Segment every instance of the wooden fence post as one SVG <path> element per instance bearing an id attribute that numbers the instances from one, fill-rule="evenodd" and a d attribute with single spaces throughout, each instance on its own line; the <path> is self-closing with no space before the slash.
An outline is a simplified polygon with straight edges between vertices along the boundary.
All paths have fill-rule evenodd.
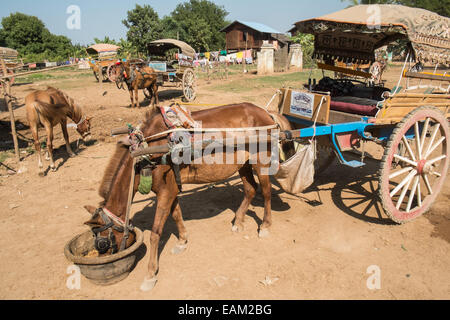
<path id="1" fill-rule="evenodd" d="M 15 120 L 12 103 L 11 96 L 11 81 L 9 77 L 8 79 L 2 80 L 2 85 L 4 98 L 8 108 L 10 114 L 11 132 L 13 139 L 14 146 L 16 159 L 19 164 L 20 161 L 20 153 L 17 136 L 16 128 L 15 124 Z M 3 74 L 7 76 L 7 71 L 5 63 L 5 62 L 2 58 L 2 64 Z"/>

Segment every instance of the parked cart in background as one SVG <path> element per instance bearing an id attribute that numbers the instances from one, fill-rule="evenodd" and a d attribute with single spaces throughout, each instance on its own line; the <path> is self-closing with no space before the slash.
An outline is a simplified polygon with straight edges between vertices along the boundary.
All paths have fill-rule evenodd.
<path id="1" fill-rule="evenodd" d="M 92 70 L 97 81 L 105 81 L 109 80 L 113 82 L 115 81 L 114 65 L 117 61 L 117 52 L 120 48 L 119 46 L 108 44 L 95 44 L 86 49 L 86 52 L 90 55 L 89 60 L 89 64 Z"/>
<path id="2" fill-rule="evenodd" d="M 158 86 L 163 87 L 167 87 L 172 85 L 178 88 L 181 86 L 185 100 L 188 102 L 194 101 L 196 97 L 196 77 L 193 68 L 193 63 L 195 55 L 195 50 L 190 46 L 184 42 L 172 39 L 164 39 L 160 40 L 154 41 L 148 45 L 148 50 L 150 58 L 149 66 L 155 70 L 158 74 Z M 169 59 L 168 55 L 172 56 Z"/>
<path id="3" fill-rule="evenodd" d="M 22 60 L 18 60 L 18 53 L 16 50 L 8 48 L 2 47 L 0 47 L 0 77 L 6 75 L 11 75 L 22 68 L 23 64 Z M 14 78 L 10 78 L 10 84 L 12 85 L 14 82 Z M 1 81 L 0 84 L 1 86 Z"/>

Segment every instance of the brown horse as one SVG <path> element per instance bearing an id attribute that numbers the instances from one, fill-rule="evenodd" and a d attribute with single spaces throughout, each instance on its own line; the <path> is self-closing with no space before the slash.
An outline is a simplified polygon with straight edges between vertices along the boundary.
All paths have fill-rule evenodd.
<path id="1" fill-rule="evenodd" d="M 150 100 L 153 106 L 159 103 L 158 96 L 157 91 L 158 93 L 157 76 L 155 70 L 147 66 L 143 66 L 142 64 L 134 64 L 127 62 L 118 62 L 117 65 L 119 69 L 119 75 L 117 79 L 117 83 L 121 83 L 125 82 L 130 93 L 131 105 L 132 108 L 137 106 L 140 107 L 138 92 L 139 89 L 147 89 L 150 95 Z"/>
<path id="2" fill-rule="evenodd" d="M 238 232 L 243 230 L 243 222 L 249 206 L 257 191 L 257 185 L 253 173 L 253 169 L 259 179 L 264 199 L 264 217 L 259 232 L 260 237 L 268 236 L 268 232 L 272 223 L 271 210 L 271 187 L 270 176 L 265 174 L 264 170 L 271 164 L 261 164 L 259 150 L 256 161 L 251 162 L 248 150 L 244 150 L 246 158 L 238 164 L 189 164 L 180 166 L 180 175 L 182 184 L 200 184 L 211 183 L 225 180 L 238 172 L 242 180 L 244 189 L 244 199 L 236 213 L 232 230 Z M 157 165 L 152 172 L 152 191 L 156 194 L 157 202 L 156 212 L 150 238 L 150 257 L 148 269 L 148 274 L 141 287 L 144 292 L 152 289 L 156 283 L 156 274 L 158 270 L 158 246 L 166 220 L 170 214 L 175 221 L 178 229 L 179 239 L 177 246 L 173 249 L 173 253 L 180 253 L 186 248 L 188 239 L 178 198 L 180 192 L 172 166 L 166 165 Z M 119 141 L 116 151 L 107 168 L 101 185 L 99 194 L 104 200 L 100 206 L 123 220 L 126 213 L 127 200 L 133 161 L 129 153 L 128 146 Z M 267 111 L 251 104 L 242 104 L 230 105 L 191 113 L 194 120 L 202 122 L 203 128 L 243 128 L 272 126 L 276 125 L 274 119 Z M 146 137 L 166 131 L 167 127 L 160 112 L 155 110 L 146 114 L 146 120 L 141 130 Z M 93 214 L 101 210 L 91 206 L 84 206 L 94 216 L 85 224 L 97 228 L 105 226 L 105 221 L 97 214 Z M 291 130 L 289 123 L 282 115 L 274 115 L 281 130 Z M 149 142 L 149 146 L 168 144 L 165 137 Z M 137 190 L 141 179 L 138 171 L 136 176 L 133 195 Z M 115 236 L 118 243 L 122 241 L 122 235 L 116 231 Z M 103 232 L 102 236 L 107 236 L 107 231 Z M 237 157 L 237 152 L 233 150 L 234 156 Z M 270 153 L 270 149 L 262 153 Z M 158 158 L 157 154 L 151 158 Z"/>
<path id="3" fill-rule="evenodd" d="M 50 167 L 54 172 L 56 169 L 53 158 L 53 127 L 60 123 L 62 130 L 66 145 L 66 149 L 71 158 L 75 155 L 70 146 L 67 128 L 67 117 L 74 121 L 77 132 L 81 135 L 83 140 L 90 135 L 90 122 L 91 118 L 85 116 L 81 108 L 75 104 L 74 100 L 61 91 L 53 87 L 49 87 L 45 90 L 37 90 L 29 94 L 25 99 L 27 117 L 34 141 L 35 148 L 38 156 L 39 175 L 43 176 L 44 174 L 41 156 L 41 147 L 39 142 L 38 129 L 40 124 L 44 126 L 47 134 L 47 160 L 50 160 Z"/>

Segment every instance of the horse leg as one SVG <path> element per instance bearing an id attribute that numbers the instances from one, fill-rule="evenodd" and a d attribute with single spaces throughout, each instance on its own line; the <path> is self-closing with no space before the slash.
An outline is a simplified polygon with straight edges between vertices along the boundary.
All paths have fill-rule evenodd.
<path id="1" fill-rule="evenodd" d="M 38 123 L 31 123 L 30 121 L 30 127 L 32 134 L 34 142 L 35 149 L 37 154 L 38 160 L 39 176 L 44 176 L 44 173 L 42 159 L 42 155 L 41 146 L 39 141 L 38 130 Z"/>
<path id="2" fill-rule="evenodd" d="M 155 285 L 157 281 L 156 274 L 158 270 L 158 251 L 160 239 L 162 234 L 163 228 L 168 217 L 172 210 L 172 205 L 176 198 L 177 193 L 165 192 L 158 192 L 157 199 L 157 207 L 153 225 L 150 237 L 150 256 L 148 268 L 148 274 L 145 278 L 140 288 L 143 291 L 148 291 L 152 290 Z"/>
<path id="3" fill-rule="evenodd" d="M 53 171 L 56 171 L 56 169 L 53 157 L 53 137 L 54 139 L 53 129 L 52 125 L 50 123 L 46 123 L 44 124 L 47 134 L 47 147 L 48 157 L 50 161 L 50 166 Z"/>
<path id="4" fill-rule="evenodd" d="M 272 188 L 269 175 L 262 174 L 262 169 L 264 169 L 260 166 L 256 168 L 256 172 L 260 183 L 264 200 L 264 216 L 263 221 L 260 227 L 259 236 L 260 238 L 264 238 L 268 237 L 270 233 L 269 230 L 272 224 L 271 205 L 271 190 Z"/>
<path id="5" fill-rule="evenodd" d="M 187 237 L 187 233 L 182 216 L 181 208 L 180 207 L 178 197 L 177 200 L 176 198 L 172 207 L 172 216 L 176 224 L 178 231 L 178 242 L 176 246 L 172 249 L 172 254 L 179 254 L 185 251 L 187 247 L 187 243 L 188 241 Z"/>
<path id="6" fill-rule="evenodd" d="M 138 86 L 136 86 L 134 91 L 135 97 L 135 103 L 136 103 L 138 108 L 140 108 L 140 104 L 138 96 L 138 92 L 139 92 Z"/>
<path id="7" fill-rule="evenodd" d="M 70 145 L 68 132 L 67 129 L 67 121 L 65 118 L 63 121 L 62 119 L 61 126 L 62 130 L 66 146 L 67 153 L 68 153 L 70 157 L 74 157 L 75 155 L 75 154 L 72 150 Z"/>
<path id="8" fill-rule="evenodd" d="M 244 191 L 244 197 L 243 201 L 240 206 L 235 215 L 235 220 L 232 229 L 233 232 L 240 232 L 244 230 L 243 224 L 248 208 L 256 194 L 257 185 L 253 175 L 252 167 L 248 164 L 247 164 L 239 170 L 239 173 L 243 183 Z"/>
<path id="9" fill-rule="evenodd" d="M 153 92 L 156 105 L 159 105 L 158 91 L 158 87 L 156 83 L 156 80 L 153 85 Z"/>
<path id="10" fill-rule="evenodd" d="M 133 89 L 130 89 L 129 91 L 131 103 L 130 107 L 133 108 L 134 106 L 134 102 Z"/>

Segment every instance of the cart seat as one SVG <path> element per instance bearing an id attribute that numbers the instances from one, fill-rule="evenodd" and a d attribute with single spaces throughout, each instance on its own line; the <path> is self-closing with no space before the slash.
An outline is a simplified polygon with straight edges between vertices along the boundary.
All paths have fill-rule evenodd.
<path id="1" fill-rule="evenodd" d="M 349 96 L 340 96 L 338 97 L 332 97 L 330 105 L 330 109 L 332 110 L 344 112 L 354 114 L 365 116 L 375 116 L 378 110 L 377 105 L 378 101 L 366 98 L 355 97 Z"/>

